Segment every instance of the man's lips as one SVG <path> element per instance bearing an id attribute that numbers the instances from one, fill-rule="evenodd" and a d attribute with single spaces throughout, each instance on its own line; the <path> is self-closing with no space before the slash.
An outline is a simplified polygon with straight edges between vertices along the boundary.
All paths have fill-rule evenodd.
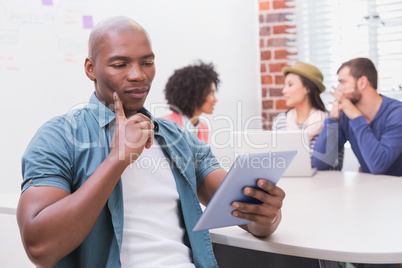
<path id="1" fill-rule="evenodd" d="M 135 89 L 125 90 L 124 93 L 132 97 L 137 98 L 141 98 L 145 97 L 148 92 L 148 88 L 137 88 Z"/>

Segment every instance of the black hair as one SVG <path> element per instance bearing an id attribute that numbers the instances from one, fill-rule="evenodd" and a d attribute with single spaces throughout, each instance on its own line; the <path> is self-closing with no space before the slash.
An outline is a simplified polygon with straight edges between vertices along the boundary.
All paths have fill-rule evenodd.
<path id="1" fill-rule="evenodd" d="M 303 86 L 307 88 L 309 92 L 308 93 L 308 97 L 313 107 L 317 109 L 322 111 L 326 111 L 325 105 L 324 104 L 320 96 L 320 91 L 318 87 L 310 80 L 300 75 L 299 76 L 302 82 Z"/>
<path id="2" fill-rule="evenodd" d="M 169 78 L 164 90 L 166 99 L 172 111 L 179 112 L 190 118 L 192 118 L 196 109 L 201 108 L 210 92 L 212 83 L 216 85 L 216 90 L 218 90 L 218 85 L 220 81 L 218 73 L 215 71 L 212 63 L 207 64 L 200 61 L 198 64 L 190 65 L 180 69 L 175 70 L 172 76 Z"/>

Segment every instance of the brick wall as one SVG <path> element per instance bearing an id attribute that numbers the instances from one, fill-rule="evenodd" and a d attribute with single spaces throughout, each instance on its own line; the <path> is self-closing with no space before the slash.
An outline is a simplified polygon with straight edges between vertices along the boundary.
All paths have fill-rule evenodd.
<path id="1" fill-rule="evenodd" d="M 259 0 L 260 43 L 261 59 L 261 74 L 262 96 L 262 115 L 264 119 L 263 128 L 267 130 L 271 130 L 271 125 L 274 117 L 280 112 L 286 111 L 287 108 L 281 92 L 283 87 L 284 78 L 281 72 L 282 67 L 288 65 L 290 60 L 297 55 L 294 48 L 296 36 L 295 35 L 295 24 L 293 20 L 294 6 L 294 0 Z"/>

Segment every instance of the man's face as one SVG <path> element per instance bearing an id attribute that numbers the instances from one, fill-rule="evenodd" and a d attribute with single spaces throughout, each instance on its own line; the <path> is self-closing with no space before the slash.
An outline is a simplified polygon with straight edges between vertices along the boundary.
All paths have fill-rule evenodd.
<path id="1" fill-rule="evenodd" d="M 144 32 L 136 30 L 127 30 L 120 32 L 115 32 L 104 36 L 99 43 L 98 52 L 93 60 L 95 80 L 95 87 L 97 98 L 107 106 L 114 103 L 113 96 L 113 92 L 116 92 L 122 102 L 126 116 L 129 117 L 137 112 L 143 106 L 155 75 L 154 56 L 149 40 Z"/>
<path id="2" fill-rule="evenodd" d="M 357 104 L 360 100 L 362 96 L 359 90 L 358 89 L 358 85 L 356 80 L 350 73 L 350 68 L 346 66 L 339 71 L 338 76 L 339 86 L 338 84 L 337 90 L 346 98 L 350 100 L 353 104 Z"/>

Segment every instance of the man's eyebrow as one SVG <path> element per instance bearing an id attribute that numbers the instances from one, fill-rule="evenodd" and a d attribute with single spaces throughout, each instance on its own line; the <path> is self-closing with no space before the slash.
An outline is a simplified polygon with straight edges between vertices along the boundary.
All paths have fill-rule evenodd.
<path id="1" fill-rule="evenodd" d="M 108 61 L 110 61 L 108 62 L 117 61 L 121 60 L 122 61 L 126 61 L 130 59 L 130 57 L 115 55 L 117 56 L 114 56 L 110 57 Z"/>
<path id="2" fill-rule="evenodd" d="M 140 58 L 143 59 L 155 58 L 155 57 L 154 53 L 150 53 L 150 54 L 145 55 Z"/>
<path id="3" fill-rule="evenodd" d="M 109 62 L 114 61 L 120 61 L 118 60 L 124 61 L 128 61 L 132 58 L 131 57 L 125 56 L 115 55 L 117 56 L 113 56 L 109 58 Z M 150 53 L 150 54 L 145 55 L 140 58 L 142 59 L 146 59 L 153 58 L 155 57 L 154 53 Z"/>

